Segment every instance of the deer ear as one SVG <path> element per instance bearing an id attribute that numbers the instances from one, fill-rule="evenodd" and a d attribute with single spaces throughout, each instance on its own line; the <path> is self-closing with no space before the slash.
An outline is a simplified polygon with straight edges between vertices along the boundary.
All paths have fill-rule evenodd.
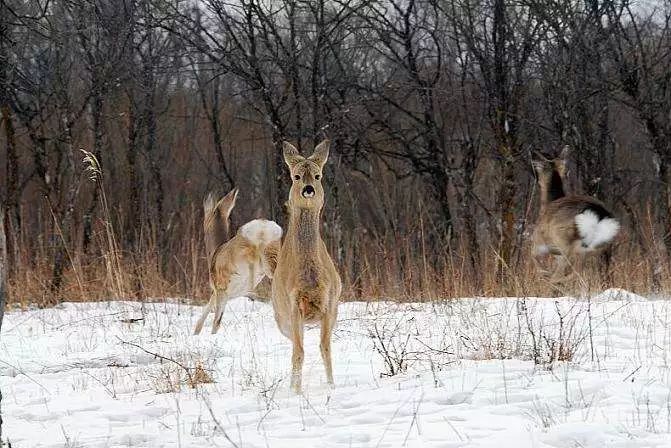
<path id="1" fill-rule="evenodd" d="M 223 197 L 217 205 L 217 207 L 224 215 L 229 216 L 236 203 L 237 197 L 239 190 L 236 186 L 227 194 Z"/>
<path id="2" fill-rule="evenodd" d="M 532 160 L 531 163 L 533 168 L 537 175 L 540 175 L 544 174 L 545 170 L 545 162 L 541 160 Z"/>
<path id="3" fill-rule="evenodd" d="M 238 187 L 234 187 L 228 194 L 227 193 L 223 199 L 223 201 L 224 201 L 235 204 L 239 191 Z"/>
<path id="4" fill-rule="evenodd" d="M 295 146 L 285 140 L 283 143 L 283 152 L 284 160 L 291 170 L 297 163 L 301 162 L 305 158 L 300 155 L 298 150 Z"/>
<path id="5" fill-rule="evenodd" d="M 560 158 L 561 159 L 556 159 L 554 162 L 554 167 L 562 179 L 565 178 L 567 171 L 567 163 L 566 159 Z"/>
<path id="6" fill-rule="evenodd" d="M 554 165 L 555 169 L 559 174 L 562 179 L 566 176 L 568 168 L 568 159 L 570 155 L 570 148 L 567 144 L 562 150 L 558 158 L 554 159 Z"/>
<path id="7" fill-rule="evenodd" d="M 319 144 L 315 149 L 314 153 L 307 159 L 312 161 L 318 165 L 321 169 L 325 164 L 329 156 L 330 140 L 326 139 Z"/>

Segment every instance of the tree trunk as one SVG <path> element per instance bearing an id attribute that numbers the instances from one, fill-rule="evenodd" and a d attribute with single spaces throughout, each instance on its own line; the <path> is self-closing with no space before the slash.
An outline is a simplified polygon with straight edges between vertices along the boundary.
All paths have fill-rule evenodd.
<path id="1" fill-rule="evenodd" d="M 69 116 L 68 118 L 64 134 L 66 139 L 66 152 L 65 161 L 66 165 L 63 170 L 63 177 L 69 180 L 69 185 L 67 189 L 64 207 L 56 217 L 61 219 L 57 223 L 58 229 L 58 234 L 56 238 L 57 244 L 54 259 L 50 289 L 53 294 L 58 295 L 62 286 L 63 276 L 68 256 L 68 245 L 72 240 L 74 213 L 77 198 L 79 191 L 79 187 L 80 177 L 77 172 L 76 167 L 76 160 L 74 143 L 72 135 L 72 126 L 74 122 Z M 56 304 L 60 299 L 55 297 L 50 300 Z"/>
<path id="2" fill-rule="evenodd" d="M 7 272 L 7 261 L 6 239 L 4 229 L 5 228 L 4 223 L 5 220 L 4 215 L 4 205 L 0 207 L 0 330 L 1 330 L 7 298 L 6 280 Z M 2 392 L 0 389 L 0 446 L 3 446 L 2 437 L 2 427 L 3 423 L 2 414 Z"/>
<path id="3" fill-rule="evenodd" d="M 284 226 L 287 221 L 286 211 L 284 205 L 288 198 L 289 185 L 291 182 L 289 174 L 282 155 L 282 137 L 280 133 L 273 131 L 273 144 L 275 153 L 271 160 L 274 160 L 275 179 L 273 192 L 274 196 L 271 200 L 271 219 L 277 222 L 280 226 Z"/>
<path id="4" fill-rule="evenodd" d="M 129 92 L 128 121 L 128 131 L 126 157 L 126 161 L 128 165 L 128 176 L 130 201 L 130 205 L 126 221 L 125 236 L 125 244 L 132 254 L 139 253 L 140 244 L 139 237 L 142 233 L 142 204 L 140 196 L 141 188 L 141 180 L 138 174 L 139 129 L 143 126 L 138 118 L 136 106 L 133 98 L 133 94 Z M 134 297 L 139 299 L 143 298 L 143 291 L 140 272 L 138 268 L 138 264 L 136 260 L 133 264 L 134 275 L 133 280 L 133 293 Z"/>
<path id="5" fill-rule="evenodd" d="M 130 201 L 130 205 L 126 222 L 125 241 L 128 248 L 135 248 L 137 241 L 136 239 L 142 229 L 141 222 L 140 180 L 138 176 L 137 158 L 138 148 L 138 122 L 135 105 L 131 96 L 129 94 L 128 125 L 128 135 L 126 156 L 126 160 L 128 167 Z"/>
<path id="6" fill-rule="evenodd" d="M 5 103 L 0 106 L 5 130 L 7 155 L 6 166 L 6 201 L 4 205 L 6 209 L 8 217 L 4 225 L 6 226 L 5 230 L 7 235 L 14 235 L 14 238 L 8 240 L 8 254 L 10 254 L 15 264 L 18 258 L 19 236 L 21 232 L 21 220 L 19 204 L 19 168 L 14 127 L 9 104 Z"/>
<path id="7" fill-rule="evenodd" d="M 101 149 L 103 140 L 103 126 L 102 121 L 103 103 L 102 94 L 97 91 L 94 96 L 92 104 L 92 124 L 94 141 L 92 153 L 95 155 L 102 171 L 102 153 Z M 98 182 L 93 182 L 94 188 L 90 204 L 84 216 L 83 243 L 83 252 L 86 253 L 91 241 L 93 224 L 93 220 L 99 199 L 100 190 Z"/>
<path id="8" fill-rule="evenodd" d="M 437 223 L 438 225 L 437 229 L 440 234 L 439 236 L 441 240 L 444 238 L 452 236 L 453 224 L 453 215 L 449 201 L 449 178 L 443 172 L 435 173 L 435 171 L 430 179 L 430 181 L 434 188 L 434 194 L 437 200 L 438 213 L 440 214 L 440 219 Z M 442 252 L 442 243 L 437 241 L 438 253 Z"/>
<path id="9" fill-rule="evenodd" d="M 222 139 L 220 121 L 220 78 L 217 78 L 212 81 L 212 99 L 210 119 L 210 123 L 215 151 L 217 158 L 220 172 L 223 173 L 224 181 L 227 183 L 226 188 L 226 192 L 234 187 L 234 181 L 228 169 L 224 155 L 224 149 L 222 143 Z M 203 106 L 207 108 L 207 103 L 205 100 L 206 95 L 203 91 Z"/>
<path id="10" fill-rule="evenodd" d="M 465 174 L 463 181 L 463 188 L 457 188 L 457 200 L 461 209 L 461 223 L 464 236 L 463 242 L 467 245 L 463 249 L 465 250 L 475 287 L 477 291 L 480 291 L 482 285 L 480 271 L 480 252 L 479 243 L 477 237 L 477 226 L 475 217 L 474 190 L 473 180 L 471 174 Z"/>
<path id="11" fill-rule="evenodd" d="M 501 154 L 503 158 L 501 169 L 502 181 L 499 192 L 500 218 L 500 224 L 501 228 L 498 265 L 498 275 L 502 280 L 505 276 L 505 271 L 511 267 L 515 237 L 515 229 L 514 200 L 516 191 L 515 178 L 513 159 L 511 148 L 506 145 L 501 150 Z"/>
<path id="12" fill-rule="evenodd" d="M 490 113 L 497 146 L 497 156 L 500 161 L 501 177 L 501 182 L 498 195 L 498 204 L 500 208 L 500 233 L 497 274 L 502 281 L 507 270 L 511 267 L 515 237 L 514 222 L 515 224 L 514 203 L 516 188 L 514 168 L 516 141 L 515 137 L 517 125 L 515 121 L 519 118 L 514 114 L 516 99 L 509 90 L 510 63 L 507 45 L 507 39 L 510 28 L 506 13 L 506 4 L 504 0 L 496 0 L 494 3 L 492 37 L 493 55 L 492 84 L 489 88 L 493 103 L 490 107 Z"/>
<path id="13" fill-rule="evenodd" d="M 9 247 L 8 253 L 12 256 L 14 263 L 10 264 L 14 266 L 18 255 L 18 239 L 21 227 L 21 218 L 19 210 L 19 168 L 14 125 L 12 118 L 12 110 L 10 106 L 11 91 L 12 87 L 8 78 L 8 69 L 12 64 L 9 57 L 11 43 L 10 36 L 10 11 L 0 3 L 0 111 L 5 131 L 6 143 L 6 197 L 4 206 L 7 212 L 8 218 L 5 224 L 7 234 L 16 236 L 8 241 Z"/>
<path id="14" fill-rule="evenodd" d="M 149 228 L 154 227 L 157 233 L 156 238 L 160 260 L 160 268 L 163 273 L 166 266 L 166 259 L 164 259 L 165 236 L 165 232 L 163 220 L 164 216 L 164 191 L 160 166 L 159 155 L 155 153 L 157 144 L 157 137 L 156 94 L 156 90 L 153 61 L 145 61 L 145 66 L 143 72 L 143 88 L 145 92 L 143 116 L 143 122 L 146 132 L 144 150 L 145 156 L 149 165 L 151 180 L 150 184 L 154 187 L 154 199 L 156 208 L 155 216 L 148 215 L 150 225 Z"/>
<path id="15" fill-rule="evenodd" d="M 662 209 L 663 241 L 670 264 L 671 262 L 671 170 L 669 165 L 671 164 L 671 156 L 664 157 L 660 157 L 659 174 L 659 179 L 663 189 L 664 189 L 663 194 L 664 201 Z"/>

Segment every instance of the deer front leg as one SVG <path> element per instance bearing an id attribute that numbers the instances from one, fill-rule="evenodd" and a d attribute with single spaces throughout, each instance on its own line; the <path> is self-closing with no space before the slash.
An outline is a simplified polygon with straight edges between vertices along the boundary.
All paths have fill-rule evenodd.
<path id="1" fill-rule="evenodd" d="M 558 255 L 556 258 L 556 265 L 554 270 L 550 278 L 550 282 L 556 284 L 565 282 L 572 278 L 575 273 L 575 270 L 569 259 L 567 255 Z M 569 268 L 570 272 L 566 273 Z"/>
<path id="2" fill-rule="evenodd" d="M 322 317 L 321 326 L 321 335 L 320 348 L 323 362 L 325 369 L 328 384 L 333 387 L 334 383 L 332 369 L 331 340 L 331 336 L 335 320 L 335 313 L 329 312 Z"/>
<path id="3" fill-rule="evenodd" d="M 544 268 L 540 260 L 540 258 L 545 255 L 540 255 L 535 252 L 531 254 L 531 258 L 536 272 L 542 276 L 547 276 L 550 274 L 548 270 Z"/>
<path id="4" fill-rule="evenodd" d="M 297 394 L 301 394 L 302 390 L 302 369 L 304 358 L 303 333 L 304 333 L 303 323 L 297 305 L 293 311 L 292 309 L 291 324 L 291 338 L 293 346 L 292 358 L 291 389 Z"/>

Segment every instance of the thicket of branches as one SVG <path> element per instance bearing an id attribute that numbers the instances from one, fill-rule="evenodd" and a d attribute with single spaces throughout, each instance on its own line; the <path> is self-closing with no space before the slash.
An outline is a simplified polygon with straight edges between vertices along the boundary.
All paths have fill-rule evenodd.
<path id="1" fill-rule="evenodd" d="M 572 147 L 571 191 L 594 195 L 613 207 L 627 226 L 614 266 L 617 283 L 635 289 L 665 288 L 671 249 L 671 1 L 641 2 L 622 0 L 7 0 L 0 2 L 0 80 L 2 199 L 6 215 L 10 289 L 14 300 L 49 301 L 117 295 L 142 297 L 172 293 L 196 297 L 206 285 L 201 232 L 201 201 L 208 190 L 242 189 L 233 223 L 262 215 L 283 222 L 283 206 L 289 181 L 279 150 L 283 139 L 294 141 L 307 153 L 324 137 L 332 138 L 331 158 L 325 178 L 328 194 L 323 231 L 346 281 L 348 297 L 504 293 L 531 288 L 525 241 L 535 216 L 535 186 L 530 160 L 536 150 L 552 157 L 565 145 Z M 83 149 L 93 155 L 85 165 Z"/>

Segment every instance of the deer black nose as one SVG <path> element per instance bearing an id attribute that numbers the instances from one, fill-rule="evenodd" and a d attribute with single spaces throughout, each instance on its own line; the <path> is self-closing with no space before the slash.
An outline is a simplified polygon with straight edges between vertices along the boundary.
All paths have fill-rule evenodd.
<path id="1" fill-rule="evenodd" d="M 302 196 L 306 198 L 310 198 L 314 196 L 315 195 L 315 191 L 312 185 L 307 185 L 303 188 L 302 192 Z"/>

